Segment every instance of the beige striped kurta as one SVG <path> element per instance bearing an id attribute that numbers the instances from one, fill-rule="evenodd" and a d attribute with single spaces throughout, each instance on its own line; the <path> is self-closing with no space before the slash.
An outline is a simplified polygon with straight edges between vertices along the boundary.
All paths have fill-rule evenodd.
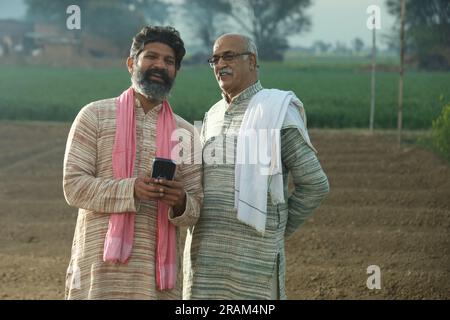
<path id="1" fill-rule="evenodd" d="M 70 205 L 79 208 L 70 261 L 66 278 L 66 299 L 181 299 L 182 269 L 181 261 L 182 247 L 179 228 L 177 228 L 177 239 L 178 275 L 175 289 L 161 292 L 156 289 L 155 277 L 156 201 L 140 201 L 134 198 L 134 183 L 137 176 L 147 176 L 151 173 L 153 157 L 155 157 L 157 116 L 161 106 L 156 107 L 145 114 L 137 99 L 135 101 L 136 129 L 136 154 L 133 178 L 117 180 L 113 179 L 112 162 L 112 152 L 115 135 L 116 121 L 116 98 L 94 102 L 84 107 L 79 113 L 70 130 L 65 153 L 63 185 L 65 198 Z M 103 262 L 103 248 L 110 216 L 114 212 L 135 212 L 135 230 L 132 254 L 128 264 L 113 264 Z M 182 215 L 174 218 L 171 211 L 168 218 L 177 227 L 194 225 L 197 220 L 203 195 L 201 184 L 201 165 L 185 162 L 177 166 L 176 179 L 182 181 L 187 195 L 186 210 Z M 177 127 L 185 129 L 184 133 L 189 133 L 189 139 L 184 138 L 181 145 L 183 152 L 189 151 L 194 157 L 193 126 L 176 115 Z"/>
<path id="2" fill-rule="evenodd" d="M 188 231 L 184 259 L 184 277 L 183 299 L 285 299 L 285 258 L 284 239 L 293 234 L 319 204 L 329 191 L 328 179 L 324 173 L 312 147 L 306 143 L 300 131 L 294 123 L 285 119 L 281 132 L 281 157 L 283 164 L 283 180 L 286 203 L 273 206 L 268 193 L 266 227 L 264 235 L 237 219 L 237 213 L 234 207 L 235 154 L 238 132 L 250 99 L 263 88 L 259 82 L 241 92 L 229 105 L 225 100 L 221 100 L 209 110 L 205 116 L 202 132 L 203 148 L 203 172 L 204 200 L 198 223 Z M 289 171 L 293 178 L 295 189 L 292 195 L 288 195 L 288 175 Z M 291 102 L 289 112 L 299 112 L 295 103 Z M 212 156 L 217 162 L 205 161 Z"/>

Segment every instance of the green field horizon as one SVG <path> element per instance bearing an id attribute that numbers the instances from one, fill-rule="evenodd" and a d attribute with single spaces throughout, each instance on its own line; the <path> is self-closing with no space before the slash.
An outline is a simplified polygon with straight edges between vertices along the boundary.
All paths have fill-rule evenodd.
<path id="1" fill-rule="evenodd" d="M 367 128 L 369 121 L 370 95 L 370 60 L 364 57 L 323 57 L 319 58 L 305 57 L 274 63 L 260 63 L 260 79 L 264 87 L 293 91 L 304 104 L 308 120 L 308 127 L 321 128 Z M 72 121 L 83 106 L 93 101 L 117 96 L 130 85 L 129 74 L 125 67 L 121 68 L 114 67 L 97 69 L 81 68 L 65 68 L 61 67 L 0 65 L 0 120 Z M 429 129 L 434 119 L 439 115 L 444 105 L 450 101 L 450 73 L 407 70 L 405 76 L 404 92 L 403 123 L 405 129 Z M 212 69 L 206 66 L 183 66 L 178 75 L 169 100 L 175 112 L 190 122 L 201 121 L 206 111 L 216 102 L 221 99 L 220 90 L 214 78 Z M 386 129 L 395 128 L 397 124 L 398 72 L 388 70 L 376 74 L 376 97 L 375 128 Z M 380 65 L 395 67 L 395 58 L 381 60 Z"/>

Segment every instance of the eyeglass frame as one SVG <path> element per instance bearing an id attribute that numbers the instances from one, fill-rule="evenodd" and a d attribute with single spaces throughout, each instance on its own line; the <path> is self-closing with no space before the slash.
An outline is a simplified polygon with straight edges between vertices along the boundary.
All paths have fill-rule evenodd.
<path id="1" fill-rule="evenodd" d="M 233 53 L 229 51 L 228 51 L 224 53 L 224 54 L 209 58 L 207 61 L 209 64 L 211 68 L 213 68 L 219 63 L 220 59 L 230 62 L 234 60 L 239 56 L 250 55 L 254 53 L 248 51 L 240 53 Z M 214 62 L 213 59 L 217 61 Z M 227 59 L 224 58 L 227 57 Z"/>

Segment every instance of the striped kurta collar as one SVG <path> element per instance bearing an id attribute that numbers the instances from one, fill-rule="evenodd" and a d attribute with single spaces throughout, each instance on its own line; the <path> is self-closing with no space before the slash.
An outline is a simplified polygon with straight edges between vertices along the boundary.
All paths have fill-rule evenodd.
<path id="1" fill-rule="evenodd" d="M 233 99 L 232 104 L 238 105 L 241 102 L 251 97 L 261 90 L 263 89 L 263 88 L 259 80 L 254 84 L 245 89 L 240 93 Z M 228 105 L 228 103 L 225 95 L 222 91 L 222 96 L 227 105 Z"/>

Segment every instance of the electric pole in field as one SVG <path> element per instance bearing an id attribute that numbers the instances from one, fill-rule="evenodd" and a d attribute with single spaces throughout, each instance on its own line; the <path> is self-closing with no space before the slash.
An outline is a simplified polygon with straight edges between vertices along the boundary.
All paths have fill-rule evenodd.
<path id="1" fill-rule="evenodd" d="M 372 38 L 372 62 L 371 83 L 371 95 L 370 116 L 370 122 L 369 124 L 370 132 L 373 133 L 374 122 L 375 102 L 375 84 L 376 62 L 376 23 L 375 19 L 376 15 L 374 13 L 373 19 Z"/>
<path id="2" fill-rule="evenodd" d="M 404 67 L 405 40 L 404 42 L 405 35 L 404 29 L 405 21 L 405 0 L 400 0 L 401 9 L 400 14 L 400 72 L 399 84 L 398 101 L 398 121 L 397 125 L 398 133 L 398 144 L 400 147 L 402 139 L 402 119 L 403 97 L 403 87 Z"/>

